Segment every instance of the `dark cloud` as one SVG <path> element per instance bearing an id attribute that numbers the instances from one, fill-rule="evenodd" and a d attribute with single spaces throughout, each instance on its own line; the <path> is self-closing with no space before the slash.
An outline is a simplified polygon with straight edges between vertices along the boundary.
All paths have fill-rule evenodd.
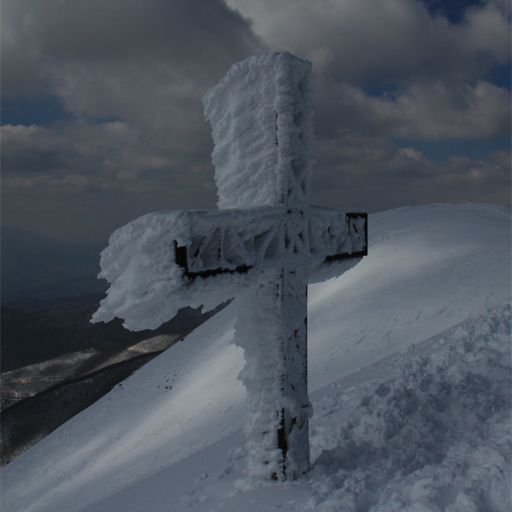
<path id="1" fill-rule="evenodd" d="M 79 71 L 81 67 L 95 62 L 106 77 L 127 65 L 134 72 L 150 69 L 158 63 L 167 67 L 174 73 L 180 72 L 204 83 L 218 80 L 227 70 L 231 64 L 261 50 L 261 44 L 251 31 L 248 21 L 219 0 L 82 0 L 67 1 L 6 0 L 2 6 L 2 51 L 4 76 L 3 95 L 9 96 L 30 90 L 38 90 L 57 79 L 62 79 L 62 69 L 71 66 L 70 72 Z M 134 74 L 132 80 L 145 79 Z"/>
<path id="2" fill-rule="evenodd" d="M 210 127 L 204 120 L 201 97 L 224 76 L 232 64 L 261 51 L 284 49 L 313 61 L 317 167 L 313 182 L 313 201 L 324 206 L 361 206 L 372 211 L 421 202 L 510 201 L 510 151 L 494 152 L 482 160 L 461 155 L 433 162 L 413 146 L 398 148 L 393 139 L 453 140 L 482 141 L 510 134 L 510 90 L 491 83 L 492 71 L 510 61 L 510 5 L 503 0 L 489 0 L 458 11 L 457 23 L 451 23 L 442 12 L 415 0 L 259 0 L 209 0 L 5 0 L 2 5 L 2 96 L 21 106 L 30 96 L 53 121 L 41 126 L 41 116 L 23 117 L 25 125 L 2 127 L 3 223 L 69 240 L 105 239 L 110 231 L 142 214 L 159 209 L 214 208 L 216 197 L 210 153 L 213 147 Z M 57 105 L 53 119 L 42 105 Z"/>
<path id="3" fill-rule="evenodd" d="M 322 87 L 323 94 L 317 99 L 317 133 L 325 137 L 337 136 L 347 129 L 360 133 L 393 137 L 423 137 L 429 139 L 448 139 L 452 138 L 475 139 L 497 137 L 510 134 L 510 91 L 482 80 L 473 85 L 464 83 L 452 84 L 441 82 L 416 83 L 392 95 L 386 94 L 377 97 L 367 94 L 362 88 L 348 83 L 338 84 L 331 82 Z"/>
<path id="4" fill-rule="evenodd" d="M 273 49 L 285 48 L 312 61 L 317 73 L 327 74 L 336 81 L 363 84 L 378 82 L 392 84 L 421 80 L 474 80 L 498 63 L 507 63 L 510 58 L 510 7 L 507 2 L 494 0 L 465 11 L 464 23 L 453 25 L 443 16 L 433 17 L 423 3 L 415 0 L 387 0 L 376 2 L 372 0 L 325 1 L 295 0 L 263 0 L 256 2 L 249 0 L 229 0 L 229 4 L 240 9 L 243 14 L 254 19 L 254 29 Z"/>
<path id="5" fill-rule="evenodd" d="M 438 162 L 427 159 L 422 153 L 413 148 L 396 148 L 392 141 L 379 138 L 351 138 L 346 139 L 344 143 L 334 140 L 317 144 L 317 169 L 313 191 L 313 201 L 332 207 L 348 206 L 365 208 L 371 211 L 379 211 L 406 205 L 433 203 L 495 202 L 510 204 L 510 185 L 511 163 L 509 150 L 490 153 L 484 160 L 477 160 L 464 156 L 453 156 Z"/>
<path id="6" fill-rule="evenodd" d="M 232 64 L 264 49 L 263 45 L 251 30 L 249 22 L 219 0 L 158 0 L 60 1 L 8 0 L 3 4 L 2 17 L 3 97 L 18 96 L 18 103 L 23 104 L 23 95 L 35 95 L 60 98 L 65 111 L 73 113 L 76 118 L 46 126 L 2 126 L 3 222 L 66 238 L 105 236 L 105 232 L 142 214 L 157 209 L 215 206 L 216 199 L 210 155 L 213 146 L 209 126 L 205 123 L 201 99 L 209 87 L 215 85 Z"/>
<path id="7" fill-rule="evenodd" d="M 356 0 L 334 1 L 284 0 L 278 3 L 271 1 L 227 0 L 253 21 L 253 29 L 273 49 L 284 48 L 312 61 L 314 66 L 315 123 L 317 163 L 313 186 L 315 202 L 334 207 L 345 205 L 365 207 L 371 211 L 424 202 L 510 201 L 510 151 L 501 152 L 501 165 L 494 163 L 495 153 L 483 161 L 460 156 L 432 162 L 413 147 L 397 149 L 393 138 L 439 141 L 459 140 L 480 141 L 510 135 L 510 90 L 485 80 L 494 68 L 506 66 L 510 59 L 510 4 L 502 0 L 462 3 L 446 17 L 447 10 L 415 0 Z"/>
<path id="8" fill-rule="evenodd" d="M 8 126 L 2 130 L 3 149 L 2 154 L 2 170 L 7 176 L 11 173 L 42 172 L 53 171 L 66 168 L 65 153 L 61 150 L 68 148 L 62 148 L 54 138 L 50 136 L 50 140 L 44 135 L 49 135 L 47 130 L 36 126 L 27 127 L 21 126 L 14 127 Z"/>

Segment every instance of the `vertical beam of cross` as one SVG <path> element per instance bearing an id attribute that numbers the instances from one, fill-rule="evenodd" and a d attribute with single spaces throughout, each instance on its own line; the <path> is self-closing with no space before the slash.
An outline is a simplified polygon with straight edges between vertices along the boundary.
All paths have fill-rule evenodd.
<path id="1" fill-rule="evenodd" d="M 240 376 L 248 392 L 249 417 L 246 430 L 249 440 L 249 473 L 254 476 L 283 480 L 295 478 L 309 469 L 308 420 L 312 413 L 307 391 L 307 280 L 301 272 L 278 269 L 268 273 L 264 279 L 269 281 L 262 284 L 252 293 L 241 300 L 236 325 L 235 342 L 244 348 L 247 363 Z"/>
<path id="2" fill-rule="evenodd" d="M 215 147 L 213 155 L 219 192 L 219 208 L 264 205 L 281 206 L 287 214 L 285 245 L 301 243 L 298 238 L 308 231 L 304 215 L 309 209 L 310 186 L 312 169 L 313 112 L 309 86 L 311 64 L 285 52 L 277 52 L 252 58 L 236 65 L 219 85 L 209 91 L 204 100 L 206 114 L 212 124 Z M 312 413 L 307 390 L 307 263 L 298 249 L 283 266 L 267 277 L 267 282 L 258 288 L 254 297 L 246 298 L 239 309 L 235 340 L 246 352 L 247 366 L 240 376 L 248 391 L 249 415 L 248 427 L 251 473 L 283 480 L 296 477 L 309 469 L 308 420 Z M 252 308 L 246 303 L 253 300 Z"/>

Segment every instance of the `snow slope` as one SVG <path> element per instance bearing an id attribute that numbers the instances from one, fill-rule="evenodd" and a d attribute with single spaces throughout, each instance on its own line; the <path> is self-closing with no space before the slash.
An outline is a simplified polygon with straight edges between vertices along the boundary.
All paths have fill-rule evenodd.
<path id="1" fill-rule="evenodd" d="M 243 475 L 244 448 L 245 390 L 236 378 L 244 363 L 242 350 L 232 344 L 234 320 L 232 304 L 197 329 L 184 341 L 159 356 L 87 410 L 83 411 L 2 470 L 2 510 L 10 512 L 138 511 L 236 511 L 305 510 L 332 511 L 510 511 L 510 207 L 472 204 L 408 207 L 371 215 L 369 257 L 339 278 L 310 286 L 308 309 L 310 394 L 315 412 L 310 425 L 313 469 L 297 482 L 254 482 Z"/>

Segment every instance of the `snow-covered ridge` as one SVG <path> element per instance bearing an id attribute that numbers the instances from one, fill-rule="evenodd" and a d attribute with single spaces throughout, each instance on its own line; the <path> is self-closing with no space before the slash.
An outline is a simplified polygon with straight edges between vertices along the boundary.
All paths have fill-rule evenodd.
<path id="1" fill-rule="evenodd" d="M 312 510 L 430 511 L 510 510 L 510 383 L 510 207 L 472 204 L 408 207 L 370 215 L 369 256 L 338 279 L 308 287 L 308 322 L 310 394 L 314 412 L 311 422 L 311 446 L 315 469 L 295 484 L 256 488 L 239 472 L 244 460 L 245 389 L 236 378 L 244 364 L 242 349 L 232 345 L 235 309 L 232 304 L 185 339 L 157 358 L 113 391 L 2 469 L 2 506 L 8 512 L 138 511 L 143 510 L 205 511 Z M 449 427 L 436 432 L 436 422 Z M 387 455 L 382 445 L 395 448 Z"/>
<path id="2" fill-rule="evenodd" d="M 470 319 L 404 354 L 388 379 L 378 380 L 347 390 L 342 382 L 333 384 L 315 404 L 316 418 L 312 421 L 311 442 L 316 466 L 309 476 L 311 492 L 310 509 L 323 511 L 364 510 L 387 512 L 444 510 L 449 511 L 485 510 L 507 512 L 511 506 L 511 342 L 511 304 L 507 303 Z"/>

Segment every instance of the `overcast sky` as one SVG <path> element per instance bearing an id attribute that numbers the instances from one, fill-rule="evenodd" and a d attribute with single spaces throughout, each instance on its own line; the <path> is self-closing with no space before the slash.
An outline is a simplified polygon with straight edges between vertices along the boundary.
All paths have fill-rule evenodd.
<path id="1" fill-rule="evenodd" d="M 201 98 L 239 60 L 264 51 L 285 50 L 312 61 L 317 165 L 313 178 L 313 203 L 330 207 L 361 207 L 373 212 L 406 205 L 439 202 L 510 202 L 510 67 L 511 15 L 508 0 L 47 0 L 2 0 L 2 224 L 69 241 L 104 241 L 114 229 L 145 213 L 162 209 L 215 208 L 217 198 L 210 155 L 213 148 L 210 125 L 204 120 Z"/>

